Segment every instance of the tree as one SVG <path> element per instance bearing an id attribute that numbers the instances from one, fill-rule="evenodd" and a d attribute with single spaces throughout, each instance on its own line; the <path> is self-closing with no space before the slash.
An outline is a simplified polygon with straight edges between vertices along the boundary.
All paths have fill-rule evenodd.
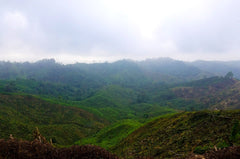
<path id="1" fill-rule="evenodd" d="M 225 76 L 226 79 L 233 79 L 233 73 L 232 72 L 228 72 Z"/>

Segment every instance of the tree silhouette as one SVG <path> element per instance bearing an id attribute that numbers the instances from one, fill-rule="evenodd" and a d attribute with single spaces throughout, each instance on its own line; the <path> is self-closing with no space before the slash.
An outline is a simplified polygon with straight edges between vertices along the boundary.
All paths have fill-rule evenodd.
<path id="1" fill-rule="evenodd" d="M 228 72 L 225 76 L 226 79 L 233 79 L 233 73 L 232 72 Z"/>

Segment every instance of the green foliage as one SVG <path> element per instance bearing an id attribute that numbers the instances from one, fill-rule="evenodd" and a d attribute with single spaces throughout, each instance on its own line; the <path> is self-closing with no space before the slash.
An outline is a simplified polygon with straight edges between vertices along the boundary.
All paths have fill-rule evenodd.
<path id="1" fill-rule="evenodd" d="M 58 83 L 46 82 L 42 81 L 38 81 L 31 79 L 17 79 L 13 80 L 0 80 L 0 84 L 1 84 L 0 88 L 0 92 L 19 93 L 33 94 L 48 98 L 54 98 L 63 102 L 65 102 L 71 100 L 81 100 L 88 97 L 92 94 L 93 94 L 94 90 L 88 89 L 87 91 L 81 88 L 78 88 L 64 84 Z"/>
<path id="2" fill-rule="evenodd" d="M 14 137 L 28 140 L 32 140 L 32 132 L 37 126 L 44 137 L 45 136 L 49 140 L 53 137 L 57 145 L 71 145 L 76 141 L 89 135 L 95 133 L 105 126 L 107 122 L 97 117 L 90 113 L 78 108 L 61 106 L 62 105 L 54 104 L 50 103 L 30 95 L 22 95 L 0 94 L 0 128 L 1 132 L 0 134 L 0 138 L 8 138 L 11 133 Z"/>
<path id="3" fill-rule="evenodd" d="M 218 141 L 213 141 L 217 144 L 213 145 L 211 142 L 207 145 L 203 145 L 195 147 L 194 151 L 193 152 L 197 154 L 203 154 L 208 151 L 212 150 L 216 148 L 218 149 L 222 149 L 230 146 L 229 140 L 228 142 L 226 139 L 226 142 L 223 138 L 219 138 L 219 139 L 216 140 Z"/>
<path id="4" fill-rule="evenodd" d="M 138 95 L 134 90 L 128 88 L 124 88 L 119 86 L 113 85 L 112 85 L 102 89 L 94 95 L 93 96 L 82 101 L 77 103 L 80 107 L 82 106 L 95 109 L 96 110 L 102 114 L 101 118 L 102 117 L 106 119 L 111 122 L 115 122 L 122 119 L 131 119 L 142 120 L 146 118 L 146 114 L 147 114 L 147 118 L 151 118 L 157 116 L 169 113 L 177 112 L 175 110 L 167 107 L 164 107 L 156 103 L 138 103 L 137 99 Z"/>
<path id="5" fill-rule="evenodd" d="M 128 119 L 129 120 L 122 120 L 111 125 L 101 130 L 96 134 L 91 137 L 87 138 L 85 138 L 75 143 L 81 145 L 90 144 L 97 145 L 104 148 L 109 149 L 114 146 L 118 144 L 119 142 L 125 138 L 135 130 L 141 126 L 142 124 L 137 121 Z"/>
<path id="6" fill-rule="evenodd" d="M 197 154 L 203 154 L 207 151 L 211 149 L 207 146 L 202 146 L 204 147 L 200 146 L 197 146 L 194 150 L 193 152 Z"/>
<path id="7" fill-rule="evenodd" d="M 225 141 L 221 140 L 216 144 L 216 146 L 218 149 L 222 149 L 230 146 L 230 144 Z"/>

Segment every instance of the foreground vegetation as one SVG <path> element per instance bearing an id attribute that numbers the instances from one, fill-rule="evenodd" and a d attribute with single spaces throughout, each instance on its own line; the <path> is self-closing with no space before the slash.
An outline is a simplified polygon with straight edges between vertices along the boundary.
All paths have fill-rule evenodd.
<path id="1" fill-rule="evenodd" d="M 46 143 L 42 143 L 41 141 L 37 140 L 31 141 L 33 142 L 27 141 L 12 139 L 5 141 L 7 140 L 1 140 L 0 138 L 0 158 L 3 159 L 7 158 L 8 159 L 22 159 L 20 158 L 30 159 L 34 158 L 35 159 L 75 159 L 83 158 L 88 159 L 95 159 L 99 158 L 104 159 L 117 159 L 119 158 L 115 155 L 110 153 L 101 147 L 89 145 L 83 146 L 74 146 L 67 148 L 56 148 L 51 145 L 52 144 Z"/>
<path id="2" fill-rule="evenodd" d="M 159 118 L 146 124 L 138 129 L 132 133 L 119 144 L 112 148 L 112 151 L 121 156 L 125 158 L 129 156 L 136 157 L 141 157 L 145 156 L 147 157 L 168 158 L 185 157 L 191 152 L 199 153 L 201 154 L 210 149 L 214 149 L 214 145 L 218 148 L 222 148 L 230 146 L 239 144 L 240 134 L 240 111 L 239 110 L 235 111 L 210 111 L 188 112 L 184 112 Z"/>

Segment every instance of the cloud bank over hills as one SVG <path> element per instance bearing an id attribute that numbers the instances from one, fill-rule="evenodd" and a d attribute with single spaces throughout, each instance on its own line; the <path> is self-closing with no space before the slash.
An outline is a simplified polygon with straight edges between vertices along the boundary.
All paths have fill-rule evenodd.
<path id="1" fill-rule="evenodd" d="M 50 1 L 18 1 L 15 0 L 11 1 L 0 2 L 0 59 L 14 61 L 35 61 L 44 58 L 54 58 L 58 61 L 65 63 L 103 61 L 112 61 L 125 58 L 137 59 L 138 60 L 147 58 L 166 57 L 190 61 L 199 59 L 208 60 L 233 60 L 240 59 L 239 49 L 240 33 L 238 27 L 240 23 L 240 12 L 238 8 L 240 2 L 236 0 L 222 1 L 196 1 L 184 0 L 180 2 L 176 0 L 171 0 L 167 2 L 154 0 L 146 1 L 145 0 L 139 1 L 134 0 L 130 1 L 113 1 L 107 0 L 99 1 L 93 0 L 87 1 L 67 0 Z"/>

